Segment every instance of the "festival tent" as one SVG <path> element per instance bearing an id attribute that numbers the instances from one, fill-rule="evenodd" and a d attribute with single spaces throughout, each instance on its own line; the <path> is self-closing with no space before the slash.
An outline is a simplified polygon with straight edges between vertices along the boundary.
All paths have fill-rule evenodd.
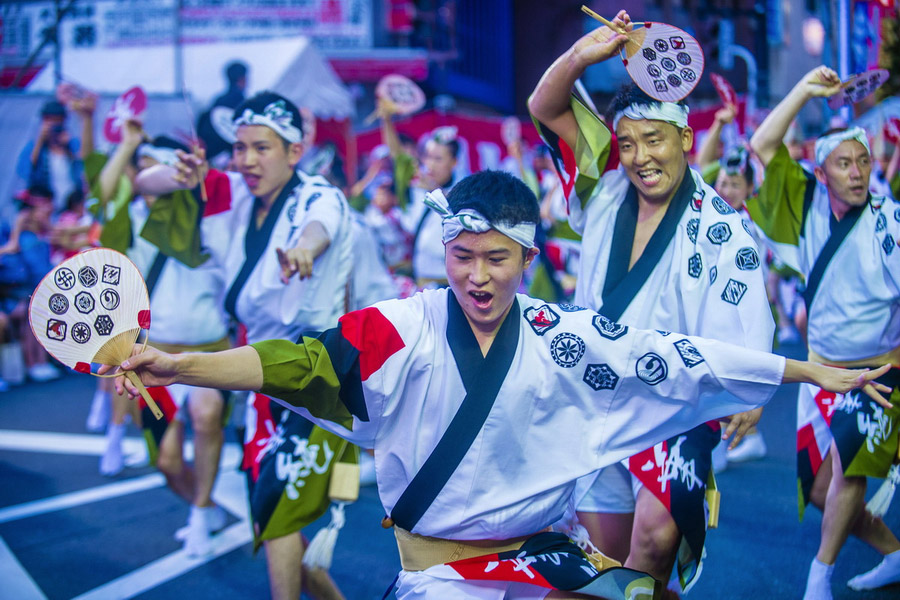
<path id="1" fill-rule="evenodd" d="M 324 119 L 346 119 L 354 115 L 353 100 L 349 92 L 309 39 L 304 37 L 293 37 L 226 43 L 185 43 L 178 47 L 171 45 L 106 48 L 66 48 L 62 57 L 62 80 L 75 83 L 101 94 L 117 95 L 135 85 L 139 85 L 150 95 L 181 95 L 181 88 L 176 60 L 181 60 L 184 89 L 196 109 L 206 108 L 213 98 L 225 89 L 224 67 L 232 60 L 241 60 L 249 66 L 247 95 L 266 89 L 278 92 L 299 105 L 309 108 L 318 117 Z M 55 88 L 55 66 L 51 63 L 46 66 L 27 87 L 28 92 L 52 92 Z"/>

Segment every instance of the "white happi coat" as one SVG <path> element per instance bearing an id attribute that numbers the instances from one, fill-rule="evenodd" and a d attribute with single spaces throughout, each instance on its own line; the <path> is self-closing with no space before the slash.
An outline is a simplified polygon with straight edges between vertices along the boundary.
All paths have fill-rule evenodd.
<path id="1" fill-rule="evenodd" d="M 839 246 L 825 270 L 808 313 L 808 347 L 821 356 L 836 361 L 854 361 L 880 355 L 900 346 L 900 239 L 900 202 L 877 196 L 870 196 L 858 220 Z M 759 198 L 759 223 L 779 258 L 808 281 L 816 261 L 831 236 L 832 211 L 827 189 L 790 157 L 782 144 L 767 166 Z M 811 200 L 807 207 L 805 197 L 811 193 Z"/>
<path id="2" fill-rule="evenodd" d="M 704 339 L 639 330 L 611 323 L 590 310 L 553 305 L 520 294 L 508 317 L 519 335 L 514 347 L 498 335 L 491 350 L 513 355 L 494 404 L 473 444 L 413 531 L 423 535 L 454 539 L 502 539 L 532 534 L 558 520 L 564 513 L 576 479 L 704 422 L 768 402 L 783 377 L 784 358 Z M 386 301 L 341 318 L 342 332 L 353 331 L 349 344 L 330 346 L 327 365 L 319 364 L 321 354 L 278 341 L 255 344 L 264 367 L 263 392 L 324 427 L 360 445 L 374 449 L 379 494 L 387 515 L 437 444 L 467 393 L 448 339 L 448 321 L 452 320 L 454 300 L 448 312 L 448 289 L 422 292 L 408 299 Z M 359 348 L 357 376 L 367 414 L 343 425 L 313 416 L 306 406 L 322 400 L 321 388 L 307 400 L 303 392 L 308 373 L 354 361 L 353 347 Z M 317 377 L 316 381 L 342 381 L 352 395 L 353 386 L 339 378 Z M 469 327 L 457 305 L 456 327 Z M 468 349 L 481 355 L 473 334 Z M 285 353 L 274 359 L 278 347 Z"/>
<path id="3" fill-rule="evenodd" d="M 838 361 L 853 361 L 882 354 L 900 346 L 900 247 L 900 203 L 883 197 L 872 197 L 855 225 L 836 252 L 824 273 L 808 314 L 808 347 L 821 356 Z M 818 183 L 797 247 L 791 248 L 796 252 L 796 268 L 807 280 L 817 258 L 830 236 L 831 209 L 827 189 Z M 794 252 L 784 252 L 788 257 Z"/>
<path id="4" fill-rule="evenodd" d="M 262 254 L 239 293 L 235 306 L 237 319 L 246 326 L 249 342 L 272 338 L 296 339 L 303 330 L 322 330 L 334 325 L 338 317 L 345 312 L 346 285 L 351 271 L 353 257 L 349 207 L 342 193 L 323 178 L 298 172 L 299 181 L 284 204 Z M 216 189 L 215 194 L 211 194 L 203 221 L 204 250 L 209 251 L 224 271 L 226 295 L 245 263 L 245 239 L 248 228 L 253 220 L 254 197 L 239 174 L 230 172 L 211 174 L 219 180 L 218 185 L 207 180 L 207 189 Z M 296 275 L 286 284 L 281 282 L 281 270 L 275 248 L 287 250 L 295 245 L 306 225 L 314 221 L 321 223 L 329 235 L 330 245 L 315 261 L 311 277 L 301 281 Z M 221 177 L 227 177 L 227 186 L 222 182 Z"/>
<path id="5" fill-rule="evenodd" d="M 169 344 L 190 345 L 203 345 L 221 340 L 227 336 L 227 318 L 222 307 L 224 288 L 223 274 L 214 260 L 208 260 L 197 268 L 190 268 L 172 257 L 166 259 L 150 298 L 151 320 L 150 341 Z M 128 207 L 132 225 L 132 244 L 126 253 L 144 277 L 148 276 L 159 250 L 155 245 L 141 237 L 140 233 L 149 214 L 149 208 L 141 197 L 130 203 Z"/>
<path id="6" fill-rule="evenodd" d="M 768 302 L 762 268 L 763 258 L 746 222 L 691 168 L 686 176 L 693 177 L 698 192 L 679 220 L 675 233 L 644 283 L 618 320 L 641 327 L 662 329 L 717 339 L 759 350 L 771 351 L 774 332 L 774 323 Z M 602 292 L 607 275 L 617 212 L 624 201 L 630 182 L 621 167 L 603 175 L 595 192 L 583 209 L 577 201 L 570 201 L 570 223 L 574 230 L 583 235 L 581 263 L 574 303 L 602 311 L 603 303 Z"/>

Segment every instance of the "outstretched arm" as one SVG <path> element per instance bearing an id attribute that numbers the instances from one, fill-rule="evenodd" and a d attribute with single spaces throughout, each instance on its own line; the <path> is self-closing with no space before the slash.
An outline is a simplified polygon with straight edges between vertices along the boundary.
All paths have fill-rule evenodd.
<path id="1" fill-rule="evenodd" d="M 571 91 L 576 81 L 584 72 L 588 66 L 604 61 L 615 55 L 626 42 L 628 37 L 603 26 L 581 38 L 549 67 L 542 77 L 528 101 L 528 108 L 532 115 L 560 137 L 570 148 L 574 148 L 577 137 L 577 125 L 569 104 Z M 632 26 L 631 20 L 626 11 L 622 10 L 615 17 L 613 24 L 625 31 L 631 31 Z"/>
<path id="2" fill-rule="evenodd" d="M 145 386 L 162 386 L 174 383 L 183 383 L 187 385 L 239 391 L 257 391 L 263 386 L 263 371 L 259 355 L 251 345 L 215 353 L 187 353 L 172 355 L 150 348 L 129 358 L 121 365 L 124 370 L 133 371 L 138 375 Z M 132 399 L 141 395 L 133 383 L 124 377 L 118 377 L 115 381 L 117 392 L 121 394 L 127 392 Z"/>
<path id="3" fill-rule="evenodd" d="M 751 147 L 756 153 L 764 165 L 768 165 L 783 142 L 784 137 L 792 121 L 807 101 L 814 97 L 830 97 L 841 90 L 841 80 L 835 71 L 825 66 L 820 66 L 807 73 L 794 87 L 766 118 L 751 138 Z"/>
<path id="4" fill-rule="evenodd" d="M 891 388 L 873 381 L 888 372 L 892 365 L 887 364 L 875 370 L 834 368 L 812 362 L 787 359 L 783 376 L 782 383 L 811 383 L 825 390 L 836 393 L 847 393 L 855 389 L 860 389 L 884 408 L 892 408 L 891 404 L 882 394 L 890 394 Z"/>
<path id="5" fill-rule="evenodd" d="M 280 248 L 276 249 L 282 272 L 282 281 L 286 283 L 296 273 L 301 280 L 311 276 L 314 262 L 330 245 L 331 239 L 324 225 L 317 221 L 312 221 L 304 229 L 296 245 L 286 251 Z"/>

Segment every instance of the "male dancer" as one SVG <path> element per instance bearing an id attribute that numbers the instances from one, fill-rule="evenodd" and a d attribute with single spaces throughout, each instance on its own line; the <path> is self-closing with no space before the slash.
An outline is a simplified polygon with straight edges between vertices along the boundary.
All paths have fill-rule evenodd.
<path id="1" fill-rule="evenodd" d="M 126 175 L 127 166 L 136 164 L 140 172 L 159 164 L 177 163 L 175 148 L 186 149 L 182 144 L 161 135 L 144 144 L 144 131 L 138 121 L 124 123 L 122 141 L 107 161 L 99 155 L 91 155 L 86 164 L 94 193 L 103 206 L 112 206 L 101 241 L 107 246 L 125 253 L 135 262 L 147 282 L 153 317 L 153 335 L 148 343 L 171 352 L 222 350 L 230 347 L 227 337 L 227 321 L 221 306 L 223 283 L 219 269 L 210 261 L 192 268 L 167 255 L 140 235 L 155 204 L 168 201 L 138 189 L 133 198 L 131 182 Z M 183 541 L 187 556 L 201 556 L 212 552 L 210 534 L 225 527 L 226 513 L 213 502 L 211 496 L 217 475 L 224 438 L 224 418 L 227 413 L 225 401 L 219 390 L 174 386 L 168 388 L 153 388 L 149 391 L 163 409 L 165 419 L 157 421 L 145 406 L 142 422 L 151 462 L 165 475 L 169 487 L 191 505 L 187 526 L 175 534 Z M 125 426 L 112 423 L 110 427 L 107 451 L 100 469 L 122 468 L 120 440 Z M 184 462 L 184 428 L 189 419 L 194 433 L 194 461 L 192 467 Z M 106 307 L 121 301 L 116 292 L 104 293 L 98 299 Z M 117 399 L 117 414 L 122 410 Z M 98 175 L 92 175 L 102 165 Z"/>
<path id="2" fill-rule="evenodd" d="M 524 272 L 536 255 L 534 236 L 540 213 L 535 197 L 523 182 L 504 172 L 483 171 L 460 181 L 447 199 L 437 190 L 429 200 L 441 216 L 450 289 L 429 290 L 404 300 L 389 300 L 342 317 L 337 328 L 296 341 L 274 340 L 220 353 L 169 355 L 153 350 L 132 357 L 121 366 L 137 373 L 146 386 L 182 383 L 264 391 L 287 407 L 361 445 L 374 448 L 385 526 L 394 526 L 403 565 L 396 596 L 401 600 L 462 598 L 503 599 L 592 597 L 658 599 L 661 586 L 643 573 L 620 568 L 598 570 L 562 535 L 542 531 L 562 516 L 578 478 L 697 424 L 767 401 L 780 383 L 807 379 L 841 392 L 860 386 L 878 396 L 868 380 L 883 373 L 829 368 L 700 338 L 669 335 L 612 324 L 591 311 L 550 304 L 516 293 Z M 134 387 L 118 378 L 117 386 L 135 394 Z M 689 348 L 693 367 L 682 359 Z M 710 396 L 725 388 L 734 395 Z"/>
<path id="3" fill-rule="evenodd" d="M 528 104 L 546 139 L 557 138 L 575 151 L 580 175 L 574 184 L 578 197 L 569 201 L 570 225 L 583 236 L 575 304 L 595 309 L 607 319 L 641 327 L 699 335 L 770 351 L 774 328 L 761 273 L 759 251 L 738 214 L 688 166 L 687 155 L 693 144 L 693 133 L 687 122 L 688 108 L 682 104 L 655 101 L 633 85 L 622 90 L 611 105 L 620 167 L 610 170 L 611 132 L 600 119 L 578 101 L 569 99 L 574 83 L 589 66 L 616 56 L 626 37 L 603 26 L 581 38 L 545 72 Z M 707 522 L 706 487 L 711 474 L 711 451 L 721 439 L 734 435 L 733 446 L 759 418 L 759 411 L 734 416 L 723 435 L 717 422 L 706 423 L 650 448 L 643 448 L 624 465 L 614 465 L 602 471 L 579 507 L 579 517 L 600 549 L 631 567 L 648 572 L 667 583 L 675 564 L 681 589 L 686 591 L 700 571 Z M 631 29 L 629 14 L 621 10 L 614 22 L 622 30 Z M 683 462 L 694 475 L 686 476 L 676 467 Z M 696 363 L 687 351 L 682 358 L 688 367 Z"/>
<path id="4" fill-rule="evenodd" d="M 756 130 L 750 144 L 766 167 L 764 183 L 759 195 L 759 215 L 752 215 L 784 262 L 806 277 L 809 361 L 848 367 L 888 363 L 900 366 L 900 284 L 900 203 L 871 195 L 868 188 L 872 166 L 867 134 L 858 128 L 827 133 L 816 141 L 814 174 L 803 169 L 788 153 L 782 141 L 792 120 L 811 98 L 832 96 L 842 90 L 839 76 L 824 65 L 808 72 Z M 864 513 L 866 476 L 885 477 L 897 454 L 900 409 L 884 410 L 854 395 L 841 397 L 810 386 L 802 386 L 798 400 L 798 475 L 802 494 L 801 509 L 811 500 L 823 510 L 820 545 L 809 572 L 805 596 L 806 600 L 830 599 L 833 564 L 849 534 L 855 534 L 886 557 L 870 572 L 851 579 L 847 585 L 858 590 L 872 589 L 900 581 L 900 543 L 882 521 Z M 889 374 L 896 402 L 900 372 L 895 368 Z"/>
<path id="5" fill-rule="evenodd" d="M 289 100 L 271 92 L 261 92 L 235 108 L 233 158 L 238 174 L 210 170 L 204 182 L 208 197 L 202 224 L 203 246 L 223 270 L 226 284 L 225 310 L 246 328 L 247 341 L 252 343 L 272 337 L 296 339 L 303 330 L 323 330 L 333 325 L 345 309 L 346 288 L 352 265 L 352 245 L 349 207 L 341 192 L 321 177 L 309 176 L 295 169 L 303 153 L 303 125 L 299 110 Z M 301 578 L 301 562 L 304 549 L 300 529 L 323 514 L 329 505 L 325 486 L 334 463 L 352 450 L 336 436 L 319 429 L 260 394 L 255 394 L 249 403 L 243 465 L 248 474 L 256 545 L 265 544 L 272 596 L 276 600 L 297 600 L 304 585 L 315 598 L 341 598 L 326 572 L 312 569 Z M 205 168 L 200 157 L 182 154 L 179 177 L 187 188 L 196 183 L 196 170 Z"/>

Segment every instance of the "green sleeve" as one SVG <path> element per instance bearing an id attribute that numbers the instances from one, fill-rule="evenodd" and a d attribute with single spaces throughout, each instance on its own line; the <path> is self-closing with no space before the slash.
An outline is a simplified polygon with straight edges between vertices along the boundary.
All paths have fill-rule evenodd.
<path id="1" fill-rule="evenodd" d="M 791 158 L 786 147 L 782 144 L 766 168 L 763 183 L 755 202 L 748 202 L 747 207 L 753 221 L 773 242 L 795 246 L 798 245 L 803 221 L 804 202 L 808 185 L 815 185 L 815 180 L 795 161 Z"/>
<path id="2" fill-rule="evenodd" d="M 130 248 L 132 241 L 132 225 L 128 208 L 133 192 L 131 181 L 123 174 L 120 178 L 109 207 L 105 207 L 99 202 L 91 207 L 95 218 L 103 224 L 99 241 L 102 246 L 124 253 Z M 93 151 L 85 160 L 85 176 L 90 188 L 91 196 L 99 200 L 101 196 L 100 183 L 100 175 L 108 160 L 107 156 Z"/>
<path id="3" fill-rule="evenodd" d="M 578 126 L 578 132 L 574 151 L 578 174 L 575 181 L 575 192 L 583 207 L 587 205 L 588 201 L 593 195 L 600 179 L 604 172 L 610 156 L 612 138 L 612 134 L 603 121 L 590 109 L 573 97 L 570 104 Z"/>
<path id="4" fill-rule="evenodd" d="M 263 370 L 263 388 L 259 391 L 265 395 L 278 398 L 294 406 L 306 408 L 314 417 L 334 422 L 348 429 L 352 426 L 352 416 L 340 397 L 341 383 L 325 345 L 320 339 L 303 336 L 298 344 L 285 340 L 272 340 L 251 344 L 259 355 Z"/>
<path id="5" fill-rule="evenodd" d="M 704 166 L 701 170 L 701 177 L 705 183 L 711 186 L 714 186 L 719 173 L 721 169 L 721 164 L 717 161 Z"/>
<path id="6" fill-rule="evenodd" d="M 152 206 L 146 222 L 141 232 L 142 237 L 156 246 L 162 253 L 179 261 L 191 268 L 195 268 L 205 262 L 210 256 L 201 252 L 202 242 L 199 227 L 202 215 L 202 207 L 191 190 L 179 190 L 169 194 L 158 197 Z"/>
<path id="7" fill-rule="evenodd" d="M 405 209 L 408 201 L 408 193 L 411 182 L 416 172 L 417 165 L 414 157 L 402 151 L 398 156 L 393 157 L 395 192 L 398 203 L 401 209 Z"/>
<path id="8" fill-rule="evenodd" d="M 363 193 L 356 195 L 348 198 L 348 203 L 352 209 L 359 213 L 364 213 L 370 201 L 368 197 Z"/>
<path id="9" fill-rule="evenodd" d="M 898 172 L 890 182 L 890 186 L 892 194 L 895 199 L 900 200 L 900 172 Z"/>

